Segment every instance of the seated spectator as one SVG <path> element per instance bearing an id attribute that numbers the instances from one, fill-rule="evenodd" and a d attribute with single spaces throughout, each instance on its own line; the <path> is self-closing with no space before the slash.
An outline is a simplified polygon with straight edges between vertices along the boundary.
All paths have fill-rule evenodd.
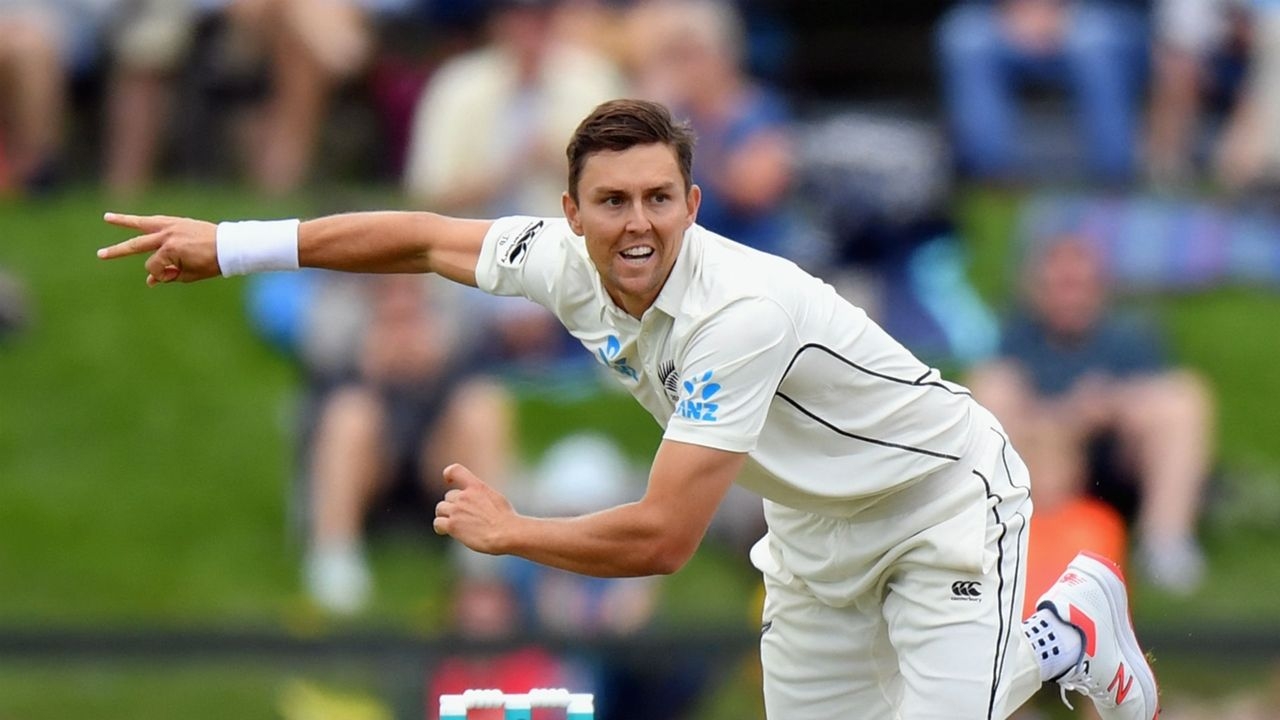
<path id="1" fill-rule="evenodd" d="M 446 286 L 427 276 L 346 277 L 326 274 L 312 293 L 302 340 L 302 357 L 310 379 L 314 426 L 305 445 L 309 500 L 309 546 L 306 568 L 307 589 L 318 604 L 335 613 L 353 613 L 364 607 L 371 585 L 362 550 L 363 530 L 377 499 L 407 483 L 410 488 L 426 490 L 422 518 L 443 494 L 441 472 L 448 463 L 459 462 L 500 479 L 506 476 L 512 451 L 512 406 L 504 388 L 476 373 L 478 352 L 467 329 L 473 320 Z"/>
<path id="2" fill-rule="evenodd" d="M 1238 101 L 1247 53 L 1249 27 L 1253 14 L 1245 0 L 1157 0 L 1153 5 L 1153 42 L 1147 149 L 1147 173 L 1155 183 L 1165 186 L 1184 185 L 1195 180 L 1203 168 L 1202 161 L 1214 152 L 1203 146 L 1234 146 L 1234 139 L 1243 129 L 1244 105 Z M 1199 142 L 1214 104 L 1226 108 L 1230 119 L 1224 142 Z"/>
<path id="3" fill-rule="evenodd" d="M 112 64 L 106 101 L 105 184 L 110 192 L 123 196 L 134 195 L 149 186 L 161 152 L 162 140 L 172 112 L 173 86 L 189 54 L 196 17 L 192 0 L 143 0 L 128 5 L 116 16 L 109 39 Z"/>
<path id="4" fill-rule="evenodd" d="M 1273 188 L 1280 183 L 1280 70 L 1280 7 L 1270 2 L 1254 2 L 1249 20 L 1248 72 L 1243 82 L 1243 89 L 1216 158 L 1217 176 L 1227 189 L 1237 191 Z"/>
<path id="5" fill-rule="evenodd" d="M 1006 181 L 1025 179 L 1030 169 L 1022 152 L 1019 104 L 1020 91 L 1033 85 L 1069 91 L 1080 126 L 1080 143 L 1090 176 L 1104 182 L 1128 182 L 1136 171 L 1137 119 L 1141 72 L 1145 64 L 1145 22 L 1133 6 L 1118 0 L 963 0 L 946 13 L 937 30 L 938 55 L 947 117 L 951 128 L 957 162 L 962 172 L 983 180 Z"/>
<path id="6" fill-rule="evenodd" d="M 67 107 L 68 84 L 72 75 L 89 67 L 96 55 L 98 34 L 105 14 L 115 0 L 0 0 L 0 97 L 0 153 L 2 170 L 7 177 L 0 177 L 0 191 L 7 187 L 28 194 L 40 194 L 56 184 L 61 170 Z"/>
<path id="7" fill-rule="evenodd" d="M 108 187 L 119 194 L 133 193 L 149 185 L 163 146 L 161 139 L 180 71 L 190 58 L 189 50 L 200 23 L 216 19 L 220 24 L 212 66 L 255 68 L 264 61 L 269 75 L 267 95 L 240 138 L 249 176 L 259 188 L 274 195 L 292 192 L 308 180 L 333 93 L 341 84 L 357 75 L 365 66 L 376 44 L 371 24 L 375 16 L 407 12 L 413 0 L 146 0 L 131 6 L 116 27 L 113 44 L 116 61 L 111 82 L 113 91 L 109 101 L 106 176 Z"/>
<path id="8" fill-rule="evenodd" d="M 699 141 L 693 174 L 703 192 L 698 218 L 702 226 L 760 250 L 787 255 L 792 231 L 788 202 L 793 172 L 793 150 L 788 128 L 790 114 L 783 100 L 748 76 L 745 70 L 745 24 L 731 3 L 718 0 L 654 0 L 637 4 L 633 12 L 631 37 L 636 40 L 637 81 L 643 93 L 670 106 L 674 114 L 689 121 Z"/>
<path id="9" fill-rule="evenodd" d="M 351 78 L 362 68 L 373 50 L 373 39 L 368 22 L 371 8 L 380 4 L 373 0 L 332 0 L 320 3 L 309 0 L 202 0 L 222 7 L 232 29 L 241 39 L 270 60 L 270 92 L 264 103 L 258 126 L 250 128 L 245 149 L 251 176 L 259 187 L 277 195 L 295 190 L 307 179 L 333 91 L 339 82 Z"/>
<path id="10" fill-rule="evenodd" d="M 1134 319 L 1116 313 L 1108 306 L 1105 270 L 1097 251 L 1082 238 L 1066 233 L 1033 247 L 1025 275 L 1028 306 L 1004 328 L 999 359 L 973 370 L 970 385 L 976 397 L 998 416 L 1030 464 L 1040 470 L 1032 490 L 1038 511 L 1085 492 L 1107 499 L 1135 523 L 1139 567 L 1157 586 L 1179 594 L 1194 591 L 1203 576 L 1204 560 L 1195 534 L 1211 457 L 1213 402 L 1204 381 L 1191 371 L 1171 365 L 1152 329 Z"/>
<path id="11" fill-rule="evenodd" d="M 556 0 L 492 0 L 486 23 L 489 39 L 483 47 L 455 58 L 438 69 L 423 92 L 415 118 L 404 185 L 415 204 L 435 212 L 482 217 L 516 214 L 548 215 L 558 213 L 568 167 L 563 150 L 582 116 L 601 102 L 625 94 L 621 76 L 609 60 L 584 47 L 571 45 L 553 32 Z"/>

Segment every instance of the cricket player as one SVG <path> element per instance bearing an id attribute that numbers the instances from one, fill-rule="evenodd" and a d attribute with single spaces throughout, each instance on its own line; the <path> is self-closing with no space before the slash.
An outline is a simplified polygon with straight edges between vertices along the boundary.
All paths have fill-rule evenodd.
<path id="1" fill-rule="evenodd" d="M 1048 680 L 1089 696 L 1105 720 L 1151 720 L 1158 716 L 1156 682 L 1130 624 L 1125 581 L 1111 562 L 1084 554 L 1072 561 L 1029 619 L 1021 619 L 1030 500 L 1028 473 L 1000 425 L 964 388 L 941 379 L 829 286 L 786 260 L 747 248 L 696 225 L 701 192 L 691 179 L 693 138 L 660 104 L 617 99 L 597 107 L 580 125 L 567 148 L 569 171 L 562 218 L 459 219 L 421 212 L 356 213 L 309 220 L 213 223 L 184 218 L 106 215 L 107 222 L 135 231 L 133 238 L 99 251 L 103 259 L 150 253 L 145 265 L 151 285 L 305 266 L 356 272 L 433 273 L 500 295 L 523 295 L 547 307 L 665 429 L 642 500 L 574 518 L 538 518 L 518 513 L 504 496 L 460 464 L 444 470 L 450 488 L 436 510 L 434 529 L 482 553 L 518 555 L 550 566 L 601 577 L 675 573 L 695 551 L 731 482 L 763 495 L 769 529 L 750 554 L 767 587 L 761 644 L 766 710 L 773 720 L 1005 718 Z"/>

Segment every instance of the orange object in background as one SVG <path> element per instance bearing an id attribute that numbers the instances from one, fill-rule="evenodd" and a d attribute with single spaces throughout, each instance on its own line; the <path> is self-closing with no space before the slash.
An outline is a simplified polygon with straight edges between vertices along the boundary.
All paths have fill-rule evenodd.
<path id="1" fill-rule="evenodd" d="M 1028 552 L 1027 588 L 1023 612 L 1024 618 L 1033 613 L 1038 599 L 1057 579 L 1074 556 L 1082 550 L 1088 550 L 1111 559 L 1124 570 L 1127 553 L 1127 532 L 1123 519 L 1115 509 L 1100 500 L 1080 496 L 1046 511 L 1036 508 L 1032 516 Z"/>

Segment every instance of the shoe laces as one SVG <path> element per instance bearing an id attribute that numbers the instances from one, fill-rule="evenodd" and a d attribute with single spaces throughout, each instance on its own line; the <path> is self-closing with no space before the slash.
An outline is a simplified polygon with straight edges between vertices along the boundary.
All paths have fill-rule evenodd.
<path id="1" fill-rule="evenodd" d="M 1060 687 L 1060 696 L 1063 703 L 1071 710 L 1075 709 L 1068 698 L 1068 691 L 1079 692 L 1093 698 L 1102 697 L 1105 693 L 1096 677 L 1091 672 L 1086 660 L 1082 654 L 1081 659 L 1074 668 L 1057 681 Z"/>

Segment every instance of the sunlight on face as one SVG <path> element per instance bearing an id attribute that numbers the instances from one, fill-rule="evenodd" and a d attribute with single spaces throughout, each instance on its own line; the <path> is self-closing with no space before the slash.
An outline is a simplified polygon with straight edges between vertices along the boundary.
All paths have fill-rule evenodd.
<path id="1" fill-rule="evenodd" d="M 695 184 L 686 192 L 674 149 L 664 144 L 639 145 L 626 150 L 594 153 L 585 160 L 579 182 L 577 203 L 567 192 L 563 199 L 564 211 L 574 232 L 585 237 L 587 251 L 610 297 L 631 316 L 640 317 L 653 303 L 670 273 L 680 250 L 684 233 L 695 221 L 701 193 Z"/>

